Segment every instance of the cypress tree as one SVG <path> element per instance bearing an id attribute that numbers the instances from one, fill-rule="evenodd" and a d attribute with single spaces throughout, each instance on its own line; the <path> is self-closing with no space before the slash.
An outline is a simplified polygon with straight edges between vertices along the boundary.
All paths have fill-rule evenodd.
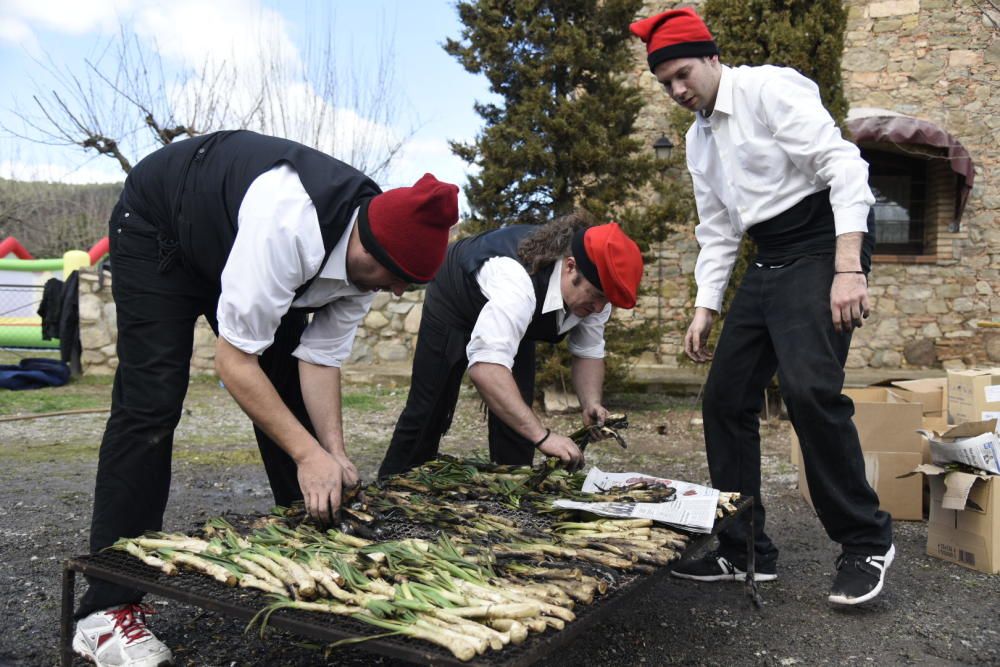
<path id="1" fill-rule="evenodd" d="M 457 8 L 463 26 L 460 40 L 448 39 L 444 48 L 470 72 L 485 75 L 498 102 L 478 102 L 475 108 L 486 124 L 474 143 L 452 143 L 452 150 L 464 160 L 480 167 L 479 173 L 471 177 L 465 190 L 472 212 L 466 228 L 478 232 L 509 223 L 540 223 L 580 206 L 601 217 L 625 203 L 653 175 L 653 161 L 633 134 L 635 120 L 643 104 L 642 94 L 623 77 L 632 66 L 628 26 L 643 3 L 639 0 L 476 0 L 459 2 Z"/>
<path id="2" fill-rule="evenodd" d="M 705 0 L 703 16 L 720 48 L 722 61 L 733 66 L 770 64 L 791 67 L 817 83 L 823 103 L 838 124 L 842 126 L 848 107 L 843 89 L 841 64 L 847 16 L 841 0 Z"/>
<path id="3" fill-rule="evenodd" d="M 469 72 L 486 76 L 498 101 L 478 102 L 474 107 L 485 122 L 481 133 L 472 144 L 451 143 L 454 154 L 481 169 L 464 188 L 472 211 L 462 227 L 471 234 L 514 223 L 542 223 L 581 206 L 601 220 L 615 219 L 645 249 L 660 231 L 649 216 L 636 212 L 635 201 L 655 173 L 656 163 L 634 132 L 636 120 L 645 100 L 625 74 L 634 67 L 629 26 L 642 5 L 642 0 L 468 0 L 456 4 L 463 27 L 460 40 L 448 39 L 444 47 Z M 606 387 L 616 387 L 627 378 L 627 366 L 642 350 L 654 348 L 660 336 L 653 326 L 627 327 L 614 319 L 607 326 Z M 550 350 L 539 347 L 536 386 L 569 386 L 569 355 L 563 345 Z"/>

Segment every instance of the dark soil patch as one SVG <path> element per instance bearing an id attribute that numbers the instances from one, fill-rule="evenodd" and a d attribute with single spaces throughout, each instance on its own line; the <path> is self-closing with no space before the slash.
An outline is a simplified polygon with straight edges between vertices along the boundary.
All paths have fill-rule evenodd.
<path id="1" fill-rule="evenodd" d="M 896 523 L 897 560 L 891 568 L 885 593 L 866 609 L 834 610 L 825 600 L 837 551 L 796 489 L 795 471 L 788 461 L 788 423 L 764 424 L 764 475 L 769 531 L 782 550 L 778 581 L 762 585 L 763 609 L 752 608 L 739 585 L 712 585 L 667 580 L 652 586 L 614 617 L 544 663 L 548 665 L 815 665 L 872 664 L 981 665 L 1000 664 L 1000 577 L 980 574 L 925 556 L 926 526 L 911 522 Z M 86 551 L 97 448 L 106 415 L 82 415 L 0 423 L 0 594 L 5 612 L 0 615 L 0 665 L 39 667 L 57 665 L 62 560 Z M 172 494 L 166 518 L 167 530 L 186 530 L 222 512 L 267 512 L 272 501 L 247 421 L 224 391 L 211 382 L 194 383 L 177 437 Z M 332 664 L 399 665 L 356 650 L 338 651 L 327 660 L 294 637 L 273 633 L 264 640 L 243 633 L 242 623 L 184 605 L 153 598 L 156 633 L 174 649 L 179 665 L 210 667 L 290 666 Z M 610 470 L 636 470 L 704 483 L 708 479 L 698 415 L 691 398 L 619 397 L 612 406 L 631 415 L 628 451 L 603 442 L 588 449 L 588 463 Z M 348 448 L 365 478 L 372 479 L 405 398 L 405 391 L 356 387 L 351 391 L 365 397 L 345 402 Z M 466 391 L 442 451 L 462 455 L 485 452 L 484 426 L 476 396 Z M 551 417 L 545 422 L 567 433 L 577 427 L 578 417 Z"/>

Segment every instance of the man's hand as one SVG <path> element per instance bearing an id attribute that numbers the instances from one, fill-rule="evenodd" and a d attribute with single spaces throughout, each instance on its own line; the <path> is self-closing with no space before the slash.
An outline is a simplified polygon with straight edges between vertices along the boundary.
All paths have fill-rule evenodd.
<path id="1" fill-rule="evenodd" d="M 684 343 L 685 354 L 695 362 L 702 363 L 709 361 L 713 358 L 713 354 L 707 347 L 707 342 L 715 317 L 715 312 L 707 308 L 697 307 L 694 316 L 685 336 Z"/>
<path id="2" fill-rule="evenodd" d="M 334 514 L 340 507 L 343 490 L 357 484 L 358 480 L 357 470 L 345 455 L 334 456 L 318 446 L 313 448 L 306 457 L 297 462 L 297 475 L 299 484 L 302 491 L 306 509 L 309 515 L 324 523 L 330 523 Z"/>
<path id="3" fill-rule="evenodd" d="M 589 436 L 591 442 L 610 438 L 611 436 L 601 431 L 599 427 L 603 426 L 609 415 L 609 411 L 601 405 L 593 405 L 583 409 L 582 414 L 584 425 L 590 427 Z"/>
<path id="4" fill-rule="evenodd" d="M 570 438 L 553 432 L 545 440 L 537 449 L 547 456 L 559 458 L 565 468 L 571 471 L 576 471 L 583 467 L 585 461 L 583 452 L 579 448 Z"/>
<path id="5" fill-rule="evenodd" d="M 863 320 L 869 316 L 869 304 L 867 280 L 865 274 L 853 273 L 835 273 L 831 289 L 830 300 L 833 325 L 836 331 L 840 333 L 848 333 L 862 326 Z"/>
<path id="6" fill-rule="evenodd" d="M 351 460 L 347 457 L 346 453 L 339 452 L 335 452 L 331 454 L 337 462 L 341 465 L 343 471 L 342 476 L 344 486 L 342 488 L 346 491 L 360 485 L 360 477 L 356 467 Z"/>
<path id="7" fill-rule="evenodd" d="M 603 426 L 609 415 L 609 411 L 602 405 L 598 404 L 584 407 L 582 414 L 583 421 L 586 426 Z"/>

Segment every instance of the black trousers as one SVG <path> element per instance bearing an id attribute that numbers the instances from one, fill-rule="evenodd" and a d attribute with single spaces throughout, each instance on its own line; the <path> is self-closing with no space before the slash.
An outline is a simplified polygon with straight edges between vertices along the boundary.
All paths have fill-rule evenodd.
<path id="1" fill-rule="evenodd" d="M 451 424 L 463 376 L 468 363 L 466 349 L 471 333 L 448 325 L 436 315 L 435 297 L 432 288 L 428 288 L 419 329 L 411 376 L 411 384 L 405 407 L 396 424 L 389 447 L 378 472 L 379 478 L 407 471 L 436 457 L 441 439 Z M 491 461 L 504 464 L 531 465 L 534 453 L 533 444 L 488 411 L 488 440 Z M 523 339 L 515 357 L 512 373 L 522 399 L 531 406 L 533 398 L 535 374 L 535 342 Z"/>
<path id="2" fill-rule="evenodd" d="M 117 347 L 118 365 L 114 381 L 111 411 L 100 447 L 90 539 L 93 554 L 113 544 L 119 537 L 134 537 L 151 530 L 161 530 L 170 487 L 173 432 L 180 418 L 188 384 L 195 321 L 203 314 L 217 331 L 216 316 L 218 289 L 176 264 L 161 272 L 160 243 L 156 227 L 119 203 L 111 217 L 109 233 L 118 334 Z M 283 319 L 274 343 L 262 356 L 259 363 L 291 410 L 312 431 L 299 386 L 297 360 L 291 356 L 306 322 L 303 314 L 289 314 Z M 258 444 L 276 502 L 284 505 L 301 498 L 294 461 L 269 438 L 256 429 Z M 100 609 L 140 600 L 141 592 L 92 578 L 76 613 L 78 619 Z"/>
<path id="3" fill-rule="evenodd" d="M 754 497 L 755 549 L 758 568 L 764 569 L 774 566 L 779 552 L 765 532 L 765 509 L 761 499 L 761 476 L 759 414 L 762 409 L 764 389 L 777 370 L 780 387 L 793 426 L 801 442 L 803 463 L 815 509 L 828 535 L 848 552 L 870 555 L 887 551 L 892 541 L 891 517 L 880 509 L 877 495 L 866 481 L 863 458 L 853 421 L 853 402 L 842 394 L 844 369 L 852 335 L 834 331 L 829 299 L 833 276 L 833 257 L 825 255 L 804 257 L 781 268 L 763 268 L 751 265 L 738 289 L 719 340 L 705 388 L 703 414 L 708 461 L 713 486 L 724 491 L 736 491 Z M 720 534 L 720 553 L 739 565 L 744 565 L 749 521 L 747 517 Z"/>

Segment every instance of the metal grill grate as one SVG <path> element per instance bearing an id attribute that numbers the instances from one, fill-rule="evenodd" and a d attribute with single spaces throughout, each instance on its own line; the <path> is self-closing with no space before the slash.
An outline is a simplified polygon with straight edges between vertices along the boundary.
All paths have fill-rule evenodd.
<path id="1" fill-rule="evenodd" d="M 269 604 L 268 596 L 258 591 L 227 587 L 203 575 L 184 571 L 174 576 L 168 576 L 121 551 L 109 552 L 70 559 L 64 565 L 62 636 L 63 666 L 71 665 L 73 653 L 69 645 L 72 629 L 75 572 L 247 620 Z M 607 593 L 596 598 L 593 604 L 576 606 L 573 610 L 577 618 L 560 631 L 549 630 L 541 634 L 533 634 L 521 645 L 509 645 L 500 651 L 490 651 L 467 662 L 460 661 L 443 648 L 402 637 L 383 637 L 355 645 L 360 649 L 390 657 L 424 664 L 519 667 L 532 664 L 567 643 L 613 611 L 622 602 L 667 574 L 672 567 L 667 566 L 649 575 L 623 573 L 609 585 Z M 284 609 L 270 616 L 269 626 L 327 642 L 353 637 L 379 635 L 378 629 L 347 617 Z M 744 499 L 737 507 L 737 513 L 717 522 L 713 534 L 752 506 L 752 499 Z M 684 555 L 689 555 L 699 550 L 713 536 L 703 535 L 693 538 Z M 497 512 L 512 518 L 523 513 L 497 505 Z M 401 524 L 392 539 L 403 536 L 409 530 Z M 532 521 L 548 521 L 543 517 L 531 515 Z"/>
<path id="2" fill-rule="evenodd" d="M 532 512 L 512 508 L 499 502 L 498 501 L 472 501 L 468 504 L 477 510 L 477 515 L 494 515 L 511 521 L 521 530 L 528 533 L 535 531 L 546 533 L 551 527 L 553 521 L 542 515 Z M 441 534 L 442 530 L 433 526 L 412 522 L 402 512 L 396 513 L 390 510 L 381 515 L 379 525 L 379 540 L 397 540 L 411 538 L 434 540 Z M 501 542 L 506 540 L 501 532 L 486 538 L 489 542 Z"/>

